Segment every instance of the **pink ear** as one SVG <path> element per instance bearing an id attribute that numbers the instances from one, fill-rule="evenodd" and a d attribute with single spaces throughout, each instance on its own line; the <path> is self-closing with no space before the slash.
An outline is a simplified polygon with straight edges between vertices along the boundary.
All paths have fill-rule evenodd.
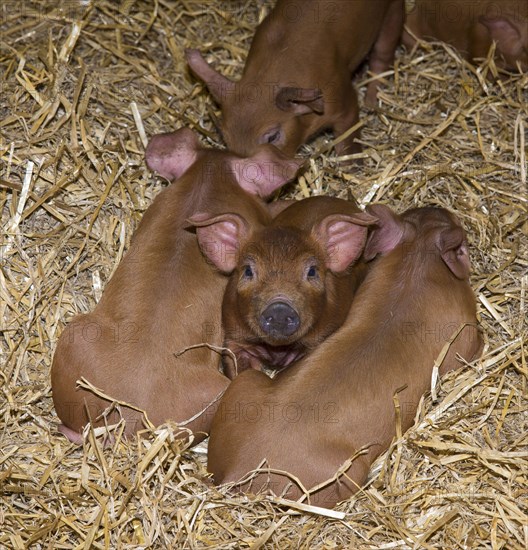
<path id="1" fill-rule="evenodd" d="M 212 68 L 208 64 L 197 49 L 186 49 L 185 54 L 188 63 L 194 74 L 204 81 L 215 100 L 220 105 L 225 104 L 226 99 L 232 96 L 235 87 L 235 83 L 219 73 Z"/>
<path id="2" fill-rule="evenodd" d="M 372 259 L 378 254 L 384 254 L 389 252 L 397 246 L 403 237 L 404 229 L 403 222 L 391 209 L 384 205 L 380 204 L 375 204 L 367 207 L 367 212 L 378 218 L 377 227 L 373 228 L 368 237 L 363 256 L 368 261 Z"/>
<path id="3" fill-rule="evenodd" d="M 470 270 L 470 263 L 464 231 L 461 227 L 454 227 L 440 232 L 437 238 L 437 246 L 440 251 L 441 257 L 453 274 L 459 279 L 463 280 L 469 278 Z"/>
<path id="4" fill-rule="evenodd" d="M 238 253 L 241 241 L 244 240 L 249 232 L 249 225 L 243 217 L 237 214 L 229 213 L 213 217 L 208 217 L 208 214 L 200 213 L 187 220 L 190 225 L 196 227 L 196 231 L 199 245 L 204 255 L 221 271 L 225 273 L 229 273 L 233 271 L 236 266 L 238 258 Z"/>
<path id="5" fill-rule="evenodd" d="M 147 146 L 145 155 L 147 164 L 151 169 L 156 171 L 162 176 L 171 181 L 177 179 L 193 164 L 196 159 L 200 145 L 197 137 L 194 132 L 187 128 L 182 128 L 177 131 L 153 136 Z"/>
<path id="6" fill-rule="evenodd" d="M 236 179 L 240 186 L 249 193 L 260 196 L 262 198 L 266 198 L 283 185 L 294 178 L 298 170 L 304 163 L 304 159 L 293 159 L 286 156 L 273 146 L 267 144 L 258 146 L 257 152 L 252 157 L 246 158 L 235 158 L 230 161 L 231 167 L 234 173 Z"/>
<path id="7" fill-rule="evenodd" d="M 524 47 L 528 45 L 523 43 L 522 37 L 519 27 L 509 17 L 491 17 L 481 16 L 478 21 L 486 26 L 492 39 L 497 42 L 497 49 L 504 55 L 512 57 L 520 56 Z"/>
<path id="8" fill-rule="evenodd" d="M 320 243 L 326 251 L 326 267 L 333 272 L 338 273 L 343 271 L 360 256 L 363 250 L 367 236 L 367 226 L 371 225 L 377 222 L 377 218 L 367 213 L 359 213 L 351 215 L 335 214 L 326 217 L 314 228 L 313 235 Z"/>

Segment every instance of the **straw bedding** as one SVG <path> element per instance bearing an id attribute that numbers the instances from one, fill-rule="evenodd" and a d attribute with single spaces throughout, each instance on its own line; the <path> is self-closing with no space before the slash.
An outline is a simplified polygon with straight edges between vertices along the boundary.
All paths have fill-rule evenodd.
<path id="1" fill-rule="evenodd" d="M 527 390 L 528 231 L 527 144 L 528 112 L 528 75 L 516 75 L 493 85 L 484 75 L 497 69 L 489 59 L 478 70 L 462 61 L 454 51 L 442 45 L 423 45 L 412 52 L 398 51 L 396 69 L 388 74 L 375 111 L 362 110 L 363 165 L 351 168 L 339 164 L 325 134 L 300 151 L 312 159 L 304 175 L 283 194 L 298 198 L 321 193 L 347 198 L 352 192 L 362 204 L 381 200 L 397 210 L 428 204 L 444 205 L 458 213 L 469 234 L 473 266 L 472 283 L 487 344 L 483 358 L 442 379 L 434 400 L 426 395 L 419 407 L 416 424 L 374 466 L 368 487 L 327 517 L 267 498 L 235 498 L 205 482 L 205 453 L 184 449 L 168 424 L 150 432 L 146 437 L 123 441 L 117 428 L 114 445 L 104 449 L 100 435 L 90 433 L 83 448 L 74 446 L 57 433 L 49 380 L 52 355 L 60 332 L 73 315 L 91 311 L 127 248 L 132 233 L 154 196 L 167 184 L 146 169 L 142 154 L 148 136 L 184 125 L 193 127 L 210 146 L 222 146 L 213 121 L 218 113 L 206 90 L 189 75 L 183 57 L 183 47 L 200 47 L 226 76 L 239 76 L 254 28 L 272 4 L 268 1 L 196 1 L 4 2 L 1 7 L 0 204 L 2 231 L 0 245 L 0 548 L 376 548 L 526 548 L 528 544 L 528 407 Z M 356 81 L 361 92 L 369 75 L 362 72 Z"/>

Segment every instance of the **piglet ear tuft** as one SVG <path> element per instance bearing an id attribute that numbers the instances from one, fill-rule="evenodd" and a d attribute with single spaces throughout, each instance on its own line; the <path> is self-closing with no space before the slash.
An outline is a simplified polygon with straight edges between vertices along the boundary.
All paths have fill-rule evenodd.
<path id="1" fill-rule="evenodd" d="M 262 198 L 268 198 L 278 189 L 288 182 L 294 179 L 299 169 L 305 163 L 304 159 L 294 159 L 288 157 L 272 145 L 259 145 L 255 154 L 247 158 L 234 157 L 230 162 L 233 173 L 239 185 L 246 191 L 251 194 L 256 195 Z"/>
<path id="2" fill-rule="evenodd" d="M 470 262 L 464 230 L 459 226 L 441 231 L 437 238 L 437 246 L 443 260 L 452 273 L 459 279 L 463 280 L 469 278 L 470 272 Z"/>
<path id="3" fill-rule="evenodd" d="M 166 133 L 153 136 L 148 143 L 145 154 L 147 165 L 162 176 L 171 181 L 175 180 L 182 176 L 195 161 L 200 147 L 198 139 L 195 133 L 191 130 L 187 128 L 182 128 L 174 132 Z"/>
<path id="4" fill-rule="evenodd" d="M 389 207 L 381 204 L 375 204 L 367 207 L 366 211 L 378 219 L 376 226 L 371 230 L 367 239 L 363 256 L 367 261 L 371 260 L 379 254 L 385 254 L 391 251 L 399 244 L 403 237 L 404 231 L 404 225 L 399 216 L 392 211 Z"/>
<path id="5" fill-rule="evenodd" d="M 249 223 L 241 216 L 234 213 L 229 213 L 211 217 L 207 214 L 203 213 L 198 213 L 187 220 L 189 226 L 195 227 L 200 248 L 205 257 L 209 260 L 222 272 L 228 274 L 234 270 L 238 261 L 238 254 L 242 241 L 247 238 L 249 231 Z"/>

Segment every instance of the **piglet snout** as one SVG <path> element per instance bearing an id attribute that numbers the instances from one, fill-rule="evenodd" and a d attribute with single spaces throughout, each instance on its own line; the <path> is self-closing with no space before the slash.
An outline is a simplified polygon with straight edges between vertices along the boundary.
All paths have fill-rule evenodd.
<path id="1" fill-rule="evenodd" d="M 266 308 L 262 313 L 259 320 L 259 324 L 262 331 L 268 335 L 275 337 L 289 337 L 297 331 L 300 325 L 300 318 L 297 312 L 288 304 L 284 302 L 278 301 L 270 304 Z"/>

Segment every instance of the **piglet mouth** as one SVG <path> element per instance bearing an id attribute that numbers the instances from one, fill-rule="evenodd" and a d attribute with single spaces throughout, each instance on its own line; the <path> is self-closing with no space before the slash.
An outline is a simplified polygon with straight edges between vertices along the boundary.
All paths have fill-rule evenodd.
<path id="1" fill-rule="evenodd" d="M 260 328 L 266 337 L 270 340 L 282 343 L 291 338 L 299 329 L 301 322 L 298 312 L 289 304 L 283 301 L 274 301 L 265 308 L 260 315 L 258 322 Z"/>

